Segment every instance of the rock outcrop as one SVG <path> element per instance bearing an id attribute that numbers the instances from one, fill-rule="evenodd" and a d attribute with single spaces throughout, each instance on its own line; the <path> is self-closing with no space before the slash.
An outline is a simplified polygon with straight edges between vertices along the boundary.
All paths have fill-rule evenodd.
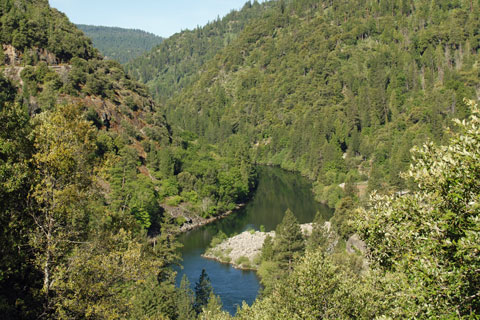
<path id="1" fill-rule="evenodd" d="M 247 230 L 237 235 L 227 239 L 213 248 L 208 249 L 203 256 L 203 257 L 216 260 L 225 263 L 230 263 L 234 267 L 240 269 L 251 269 L 256 270 L 260 261 L 261 250 L 265 239 L 268 235 L 275 238 L 275 231 L 265 232 L 251 230 Z M 311 234 L 313 227 L 312 223 L 300 225 L 303 233 L 307 236 Z"/>

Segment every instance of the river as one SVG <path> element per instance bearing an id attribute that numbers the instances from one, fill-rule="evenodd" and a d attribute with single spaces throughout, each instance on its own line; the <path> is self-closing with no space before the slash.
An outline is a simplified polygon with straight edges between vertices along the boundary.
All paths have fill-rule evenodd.
<path id="1" fill-rule="evenodd" d="M 256 298 L 260 289 L 259 279 L 254 271 L 244 271 L 235 269 L 229 265 L 203 258 L 201 256 L 209 245 L 212 238 L 221 230 L 229 236 L 250 229 L 260 230 L 260 226 L 264 225 L 265 231 L 271 231 L 280 223 L 287 208 L 291 209 L 300 223 L 307 223 L 312 221 L 318 210 L 327 221 L 332 216 L 333 210 L 315 201 L 311 189 L 311 183 L 305 178 L 296 173 L 289 172 L 276 167 L 259 166 L 257 169 L 258 173 L 258 186 L 252 198 L 246 206 L 223 219 L 184 234 L 180 236 L 179 240 L 183 245 L 181 251 L 183 259 L 182 265 L 184 269 L 178 270 L 177 281 L 177 286 L 183 275 L 187 275 L 193 289 L 201 273 L 201 269 L 205 269 L 210 279 L 215 294 L 220 296 L 224 309 L 233 315 L 240 304 L 244 301 L 250 305 Z"/>

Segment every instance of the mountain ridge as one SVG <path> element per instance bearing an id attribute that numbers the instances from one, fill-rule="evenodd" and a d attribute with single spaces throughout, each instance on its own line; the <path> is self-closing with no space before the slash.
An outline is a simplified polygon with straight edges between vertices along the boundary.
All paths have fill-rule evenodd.
<path id="1" fill-rule="evenodd" d="M 108 59 L 116 60 L 123 64 L 124 64 L 137 57 L 161 43 L 164 39 L 152 33 L 143 30 L 115 27 L 99 26 L 93 25 L 77 24 L 76 26 L 86 34 L 91 39 L 94 46 Z"/>

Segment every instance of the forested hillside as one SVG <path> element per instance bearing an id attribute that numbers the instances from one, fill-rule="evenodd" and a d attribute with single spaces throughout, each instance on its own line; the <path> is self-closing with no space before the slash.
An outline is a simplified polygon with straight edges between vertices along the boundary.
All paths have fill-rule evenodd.
<path id="1" fill-rule="evenodd" d="M 133 29 L 129 29 L 114 27 L 96 26 L 77 24 L 77 27 L 84 32 L 86 36 L 92 40 L 93 46 L 99 50 L 103 56 L 109 59 L 117 61 L 124 64 L 141 55 L 145 52 L 150 50 L 162 42 L 163 38 L 141 30 Z"/>
<path id="2" fill-rule="evenodd" d="M 252 307 L 244 306 L 236 317 L 243 319 L 394 318 L 473 318 L 480 311 L 478 268 L 478 181 L 474 183 L 478 153 L 478 110 L 468 99 L 478 99 L 480 92 L 478 65 L 480 44 L 479 24 L 480 5 L 478 1 L 348 1 L 293 0 L 268 2 L 259 17 L 252 17 L 234 39 L 230 40 L 209 59 L 188 72 L 194 75 L 173 94 L 154 83 L 172 83 L 171 77 L 162 71 L 155 81 L 130 63 L 128 72 L 144 81 L 165 106 L 167 118 L 174 132 L 193 133 L 218 146 L 233 139 L 246 142 L 253 161 L 298 171 L 316 181 L 314 189 L 318 199 L 336 207 L 329 230 L 317 221 L 311 237 L 305 243 L 299 235 L 299 227 L 294 219 L 287 219 L 276 229 L 281 238 L 265 240 L 259 272 L 265 288 L 261 297 Z M 358 254 L 345 253 L 345 242 L 355 232 L 367 243 L 367 265 Z M 365 186 L 387 196 L 374 196 L 370 202 L 358 202 L 358 189 Z M 208 319 L 226 319 L 231 317 L 221 312 L 216 301 L 204 311 Z M 149 53 L 149 62 L 170 68 L 172 62 L 163 60 L 166 55 Z M 412 160 L 410 149 L 428 141 L 441 144 L 449 143 L 448 148 L 428 144 L 416 150 L 413 167 L 408 170 Z M 450 131 L 452 118 L 466 119 L 474 111 L 471 120 Z M 181 55 L 174 66 L 190 62 L 188 55 Z"/>
<path id="3" fill-rule="evenodd" d="M 366 240 L 368 264 L 363 263 L 360 254 L 353 252 L 347 253 L 331 230 L 326 229 L 318 220 L 314 222 L 312 234 L 306 240 L 301 237 L 300 227 L 291 213 L 287 212 L 283 221 L 277 228 L 275 239 L 266 238 L 262 251 L 262 263 L 259 271 L 265 286 L 263 294 L 251 307 L 244 304 L 233 319 L 430 319 L 477 319 L 480 311 L 480 277 L 478 271 L 480 264 L 480 230 L 478 201 L 480 194 L 479 176 L 480 162 L 480 111 L 475 103 L 466 101 L 472 114 L 466 121 L 456 120 L 455 132 L 446 133 L 449 138 L 446 146 L 427 143 L 413 151 L 413 165 L 404 177 L 412 178 L 418 189 L 404 196 L 395 195 L 383 196 L 374 193 L 366 207 L 355 210 L 347 209 L 349 224 Z M 208 319 L 232 319 L 229 315 L 212 308 L 205 311 Z"/>
<path id="4" fill-rule="evenodd" d="M 185 219 L 175 219 L 164 209 L 181 205 L 181 210 L 207 217 L 227 211 L 246 199 L 254 184 L 254 171 L 247 154 L 238 143 L 221 150 L 187 135 L 183 137 L 173 135 L 168 124 L 144 86 L 126 76 L 119 62 L 103 59 L 88 39 L 61 13 L 49 7 L 47 0 L 0 1 L 2 46 L 0 63 L 0 206 L 1 234 L 0 311 L 4 319 L 71 318 L 137 318 L 145 315 L 156 317 L 160 314 L 174 317 L 177 312 L 177 292 L 173 284 L 173 270 L 169 267 L 178 259 L 173 235 L 175 226 L 184 223 Z M 155 296 L 156 302 L 149 300 L 148 296 Z"/>
<path id="5" fill-rule="evenodd" d="M 480 313 L 480 111 L 475 101 L 480 96 L 480 2 L 463 0 L 335 1 L 313 0 L 286 0 L 246 3 L 243 9 L 195 30 L 180 32 L 124 67 L 114 60 L 105 60 L 92 43 L 63 13 L 49 7 L 48 0 L 0 0 L 0 253 L 0 314 L 3 319 L 231 319 L 212 290 L 206 271 L 202 271 L 194 295 L 185 278 L 177 289 L 173 267 L 179 260 L 175 235 L 178 226 L 187 224 L 184 213 L 206 220 L 246 202 L 255 186 L 255 163 L 277 165 L 312 178 L 317 198 L 336 208 L 333 217 L 326 224 L 318 213 L 309 236 L 303 234 L 293 213 L 287 210 L 273 237 L 266 237 L 258 262 L 263 291 L 253 306 L 242 305 L 236 319 L 477 319 Z M 353 235 L 365 245 L 362 250 L 346 248 Z M 373 193 L 368 201 L 358 190 L 367 186 Z"/>
<path id="6" fill-rule="evenodd" d="M 167 118 L 173 127 L 193 132 L 213 143 L 220 143 L 231 136 L 242 137 L 249 142 L 255 162 L 279 165 L 290 170 L 297 170 L 318 181 L 316 189 L 319 199 L 335 204 L 341 195 L 338 184 L 368 181 L 369 190 L 382 189 L 389 185 L 399 189 L 406 188 L 398 173 L 408 168 L 410 148 L 426 140 L 443 141 L 443 128 L 452 117 L 464 118 L 469 113 L 462 98 L 476 98 L 480 90 L 477 65 L 479 44 L 479 3 L 470 1 L 419 1 L 381 2 L 361 1 L 339 2 L 299 1 L 273 1 L 260 19 L 252 19 L 241 33 L 199 69 L 197 79 L 166 102 Z"/>
<path id="7" fill-rule="evenodd" d="M 272 2 L 259 3 L 255 1 L 246 3 L 242 9 L 238 11 L 234 10 L 223 18 L 212 22 L 203 27 L 199 27 L 194 30 L 188 30 L 178 33 L 167 39 L 163 43 L 126 65 L 126 69 L 128 74 L 146 83 L 155 98 L 163 101 L 190 84 L 197 78 L 199 70 L 204 64 L 215 56 L 217 52 L 235 40 L 244 27 L 256 18 L 262 17 L 264 13 L 272 6 Z"/>

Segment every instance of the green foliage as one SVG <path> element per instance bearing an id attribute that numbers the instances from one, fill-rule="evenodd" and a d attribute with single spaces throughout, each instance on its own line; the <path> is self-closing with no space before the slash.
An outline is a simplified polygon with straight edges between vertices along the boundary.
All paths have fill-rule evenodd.
<path id="1" fill-rule="evenodd" d="M 31 318 L 43 313 L 51 318 L 65 319 L 93 317 L 117 319 L 136 314 L 170 316 L 175 314 L 174 302 L 168 299 L 174 291 L 172 272 L 166 269 L 176 258 L 176 246 L 167 232 L 156 240 L 157 246 L 151 246 L 131 215 L 116 211 L 108 211 L 104 206 L 105 200 L 99 192 L 94 180 L 96 145 L 95 128 L 85 119 L 81 109 L 74 105 L 68 105 L 44 112 L 30 120 L 23 109 L 2 104 L 2 114 L 8 115 L 8 121 L 0 116 L 4 128 L 16 133 L 17 139 L 12 139 L 6 144 L 1 140 L 6 162 L 2 162 L 0 167 L 5 174 L 11 167 L 17 171 L 11 175 L 11 181 L 2 180 L 1 196 L 2 200 L 13 200 L 18 203 L 2 208 L 1 220 L 9 225 L 8 231 L 1 235 L 3 259 L 10 258 L 6 269 L 0 275 L 0 286 L 11 285 L 15 290 L 0 298 L 0 306 L 5 318 Z M 17 247 L 15 254 L 10 251 L 12 244 Z M 153 298 L 157 299 L 153 306 L 148 304 Z M 9 271 L 14 265 L 17 271 Z M 34 129 L 28 136 L 31 125 Z M 164 280 L 159 282 L 154 275 Z M 15 131 L 11 130 L 11 125 L 15 125 Z M 21 277 L 17 272 L 26 273 Z"/>
<path id="2" fill-rule="evenodd" d="M 174 314 L 174 301 L 168 300 L 173 298 L 174 289 L 172 279 L 160 284 L 155 276 L 167 261 L 158 258 L 162 255 L 159 245 L 155 251 L 151 246 L 130 232 L 121 229 L 115 234 L 104 234 L 96 241 L 92 241 L 78 248 L 73 252 L 67 265 L 63 266 L 58 270 L 54 288 L 61 297 L 56 304 L 56 313 L 58 318 L 63 319 L 84 317 L 88 315 L 101 318 L 121 319 L 130 314 L 133 319 L 138 318 L 134 315 L 149 316 Z"/>
<path id="3" fill-rule="evenodd" d="M 178 259 L 168 223 L 164 223 L 161 202 L 184 206 L 205 217 L 229 210 L 247 199 L 256 182 L 252 163 L 276 164 L 297 171 L 317 181 L 315 189 L 320 199 L 338 208 L 331 225 L 345 238 L 353 231 L 350 221 L 355 218 L 369 249 L 371 271 L 364 271 L 357 257 L 323 254 L 325 239 L 316 220 L 308 254 L 302 259 L 305 243 L 293 215 L 288 211 L 273 240 L 265 241 L 259 273 L 265 286 L 264 299 L 238 313 L 242 318 L 371 318 L 389 316 L 396 318 L 476 317 L 479 313 L 479 276 L 478 177 L 479 113 L 462 99 L 475 97 L 478 90 L 479 4 L 469 1 L 450 3 L 424 1 L 395 3 L 351 1 L 342 3 L 302 0 L 247 3 L 244 9 L 196 30 L 180 33 L 126 68 L 148 84 L 162 101 L 172 128 L 148 95 L 147 88 L 128 78 L 118 63 L 101 59 L 89 40 L 45 0 L 13 1 L 0 1 L 0 41 L 20 51 L 20 61 L 1 61 L 24 66 L 20 75 L 23 85 L 21 97 L 14 84 L 0 76 L 0 311 L 5 318 L 162 318 L 191 317 L 191 295 L 184 286 L 183 297 L 174 287 L 170 265 Z M 408 195 L 376 196 L 368 209 L 357 211 L 343 195 L 355 196 L 355 182 L 368 178 L 369 188 L 387 193 L 390 185 L 399 190 L 412 189 Z M 227 318 L 213 294 L 203 271 L 193 305 L 202 318 Z M 440 148 L 431 143 L 416 151 L 415 163 L 409 172 L 417 186 L 399 177 L 409 164 L 408 150 L 428 139 L 444 143 L 451 134 L 450 145 Z M 444 134 L 442 128 L 453 117 L 464 118 L 473 115 L 453 133 Z M 147 230 L 156 238 L 147 239 Z"/>
<path id="4" fill-rule="evenodd" d="M 210 295 L 209 301 L 206 307 L 202 309 L 204 310 L 202 312 L 198 317 L 198 319 L 205 320 L 214 320 L 231 319 L 231 318 L 228 312 L 222 310 L 222 306 L 221 301 L 219 296 L 215 296 L 212 291 Z"/>
<path id="5" fill-rule="evenodd" d="M 262 259 L 266 261 L 274 260 L 273 259 L 273 240 L 271 236 L 269 235 L 267 235 L 264 241 L 262 248 Z"/>
<path id="6" fill-rule="evenodd" d="M 249 258 L 245 256 L 240 256 L 239 258 L 235 260 L 235 264 L 240 266 L 244 268 L 250 268 L 251 266 L 251 262 Z"/>
<path id="7" fill-rule="evenodd" d="M 183 198 L 181 196 L 177 195 L 174 196 L 167 199 L 166 204 L 172 206 L 178 206 L 183 200 Z"/>
<path id="8" fill-rule="evenodd" d="M 0 104 L 2 105 L 2 109 L 4 108 L 3 105 L 7 102 L 13 102 L 15 98 L 16 92 L 15 88 L 14 87 L 11 83 L 11 82 L 6 79 L 5 79 L 3 75 L 0 75 Z"/>
<path id="9" fill-rule="evenodd" d="M 304 253 L 305 247 L 305 241 L 299 224 L 290 209 L 286 210 L 283 220 L 276 228 L 274 239 L 269 235 L 266 236 L 262 248 L 262 253 L 261 262 L 258 271 L 261 281 L 265 288 L 263 292 L 270 292 L 274 285 L 281 279 L 285 278 L 293 269 L 296 263 Z"/>
<path id="10" fill-rule="evenodd" d="M 313 220 L 312 232 L 307 241 L 307 249 L 321 251 L 326 252 L 330 244 L 328 232 L 325 227 L 325 222 L 321 216 L 320 212 L 317 212 L 314 221 Z M 335 211 L 334 216 L 330 219 L 333 220 L 337 214 L 337 211 Z"/>
<path id="11" fill-rule="evenodd" d="M 193 320 L 196 316 L 194 308 L 193 310 L 194 300 L 194 294 L 190 287 L 190 284 L 185 274 L 182 278 L 180 285 L 178 289 L 176 306 L 178 311 L 178 320 Z"/>
<path id="12" fill-rule="evenodd" d="M 278 262 L 280 269 L 291 272 L 295 262 L 304 251 L 305 247 L 305 243 L 301 229 L 295 217 L 289 208 L 287 210 L 281 223 L 277 226 L 275 236 L 273 247 L 273 257 L 274 261 Z"/>
<path id="13" fill-rule="evenodd" d="M 150 277 L 133 290 L 131 290 L 133 294 L 132 301 L 133 309 L 130 313 L 129 319 L 159 319 L 167 317 L 171 319 L 177 315 L 177 305 L 178 301 L 175 296 L 177 293 L 174 283 L 174 279 L 173 277 L 167 281 L 160 283 L 156 277 Z"/>
<path id="14" fill-rule="evenodd" d="M 452 117 L 463 117 L 469 113 L 462 102 L 463 97 L 473 98 L 479 80 L 475 65 L 478 55 L 478 38 L 474 31 L 478 23 L 479 5 L 464 1 L 454 6 L 432 5 L 427 1 L 405 6 L 409 10 L 401 10 L 398 5 L 386 6 L 358 1 L 332 5 L 318 1 L 295 1 L 277 2 L 263 2 L 254 14 L 248 6 L 238 13 L 248 24 L 235 32 L 236 36 L 232 38 L 222 31 L 222 24 L 231 22 L 233 15 L 200 29 L 181 33 L 165 41 L 153 52 L 128 65 L 129 72 L 145 83 L 165 102 L 167 118 L 175 131 L 187 130 L 221 147 L 232 138 L 247 141 L 247 149 L 256 163 L 273 164 L 297 171 L 330 187 L 322 192 L 321 200 L 335 206 L 343 193 L 336 186 L 346 181 L 349 171 L 356 176 L 368 175 L 370 189 L 387 190 L 389 186 L 401 190 L 407 186 L 398 176 L 409 164 L 408 150 L 429 138 L 439 142 L 444 139 L 442 128 Z M 213 43 L 210 47 L 216 56 L 201 50 L 208 38 Z M 226 45 L 215 46 L 217 38 L 223 39 Z M 348 183 L 346 192 L 352 195 L 354 191 Z"/>
<path id="15" fill-rule="evenodd" d="M 176 92 L 192 83 L 197 77 L 197 72 L 201 66 L 214 57 L 223 48 L 233 41 L 247 24 L 256 17 L 261 17 L 268 5 L 255 2 L 252 6 L 246 6 L 240 11 L 233 10 L 223 18 L 213 21 L 202 28 L 198 27 L 194 30 L 186 30 L 162 41 L 162 43 L 143 55 L 129 62 L 126 66 L 128 73 L 147 84 L 156 98 L 164 100 Z"/>
<path id="16" fill-rule="evenodd" d="M 32 214 L 35 221 L 35 228 L 29 242 L 36 254 L 35 264 L 43 274 L 43 284 L 42 291 L 45 296 L 46 311 L 53 307 L 50 290 L 54 280 L 53 275 L 55 269 L 59 267 L 63 257 L 73 248 L 72 243 L 84 240 L 86 235 L 89 212 L 88 202 L 94 195 L 92 180 L 93 163 L 91 155 L 94 151 L 94 131 L 88 122 L 82 119 L 78 108 L 74 106 L 66 106 L 53 113 L 47 112 L 41 114 L 35 118 L 38 124 L 33 133 L 35 137 L 34 145 L 37 150 L 33 156 L 34 174 L 34 180 L 29 196 L 35 204 L 35 210 Z"/>
<path id="17" fill-rule="evenodd" d="M 163 39 L 151 33 L 135 29 L 127 29 L 115 27 L 94 26 L 77 24 L 77 27 L 81 30 L 91 39 L 93 44 L 106 58 L 118 61 L 123 64 L 137 57 L 161 43 Z"/>
<path id="18" fill-rule="evenodd" d="M 280 281 L 250 307 L 244 305 L 237 315 L 238 319 L 279 319 L 358 318 L 372 319 L 401 318 L 417 318 L 421 319 L 442 318 L 469 319 L 478 317 L 479 312 L 478 289 L 479 285 L 478 262 L 479 211 L 477 204 L 479 197 L 478 177 L 479 169 L 480 109 L 470 101 L 472 116 L 466 121 L 456 121 L 458 129 L 449 132 L 450 138 L 447 146 L 437 146 L 430 142 L 414 150 L 414 162 L 405 176 L 413 179 L 417 185 L 417 190 L 404 195 L 374 195 L 368 208 L 356 212 L 356 221 L 369 248 L 370 270 L 363 270 L 362 263 L 356 256 L 336 253 L 329 255 L 313 245 L 304 258 L 287 277 Z M 261 276 L 270 277 L 275 271 L 274 262 L 264 262 L 258 271 Z M 347 218 L 351 200 L 347 198 L 339 205 L 343 217 Z M 335 225 L 341 230 L 344 224 L 339 221 Z"/>
<path id="19" fill-rule="evenodd" d="M 220 230 L 212 239 L 210 244 L 210 248 L 214 248 L 220 244 L 227 239 L 228 239 L 228 237 L 224 232 Z"/>
<path id="20" fill-rule="evenodd" d="M 235 318 L 242 319 L 347 319 L 353 318 L 372 319 L 381 314 L 381 305 L 378 299 L 381 297 L 376 289 L 375 282 L 371 280 L 360 282 L 358 275 L 350 271 L 347 267 L 335 264 L 329 256 L 318 251 L 307 254 L 296 268 L 294 272 L 276 286 L 272 293 L 268 295 L 263 299 L 256 302 L 249 308 L 245 303 Z"/>
<path id="21" fill-rule="evenodd" d="M 353 218 L 353 211 L 357 208 L 353 199 L 349 197 L 344 197 L 339 203 L 336 208 L 333 216 L 330 221 L 334 229 L 340 236 L 346 240 L 354 233 Z"/>
<path id="22" fill-rule="evenodd" d="M 359 222 L 361 231 L 370 249 L 371 257 L 376 267 L 387 273 L 391 273 L 404 281 L 395 284 L 401 294 L 412 299 L 400 306 L 400 317 L 438 317 L 445 316 L 469 318 L 480 313 L 478 291 L 480 280 L 478 273 L 479 263 L 479 212 L 477 203 L 480 192 L 478 181 L 480 152 L 478 148 L 480 136 L 479 108 L 470 101 L 472 115 L 468 121 L 455 120 L 459 130 L 452 133 L 447 146 L 436 146 L 430 142 L 414 150 L 414 162 L 407 174 L 418 186 L 418 191 L 400 197 L 392 196 L 373 196 L 371 206 L 368 210 L 363 210 Z"/>
<path id="23" fill-rule="evenodd" d="M 177 201 L 183 200 L 191 210 L 204 217 L 213 216 L 219 213 L 234 209 L 237 204 L 247 200 L 255 183 L 255 170 L 248 155 L 237 156 L 238 150 L 236 145 L 226 147 L 219 151 L 217 147 L 199 141 L 189 142 L 182 140 L 173 142 L 182 146 L 169 148 L 153 149 L 148 153 L 147 159 L 149 168 L 155 177 L 162 179 L 162 188 L 159 192 L 169 205 L 178 205 Z M 180 195 L 180 198 L 175 195 Z"/>
<path id="24" fill-rule="evenodd" d="M 52 10 L 49 6 L 48 1 L 39 0 L 31 1 L 21 1 L 5 0 L 0 3 L 0 10 L 1 14 L 0 23 L 1 27 L 0 40 L 1 44 L 10 44 L 17 49 L 27 53 L 28 50 L 34 47 L 46 49 L 55 55 L 59 62 L 68 62 L 74 57 L 79 57 L 87 59 L 91 58 L 98 57 L 98 52 L 91 46 L 91 41 L 87 38 L 71 23 L 70 23 L 65 15 L 56 10 Z M 37 56 L 38 54 L 34 52 L 33 55 Z"/>
<path id="25" fill-rule="evenodd" d="M 175 219 L 175 223 L 179 226 L 181 226 L 185 223 L 187 222 L 186 218 L 182 216 L 180 216 Z"/>
<path id="26" fill-rule="evenodd" d="M 202 271 L 198 281 L 195 285 L 195 296 L 194 309 L 198 315 L 202 310 L 202 308 L 208 305 L 211 295 L 213 292 L 209 278 L 204 268 Z"/>
<path id="27" fill-rule="evenodd" d="M 0 244 L 0 311 L 5 319 L 16 319 L 21 318 L 32 319 L 41 312 L 41 304 L 35 297 L 42 284 L 39 280 L 39 271 L 33 270 L 29 262 L 33 260 L 34 256 L 31 250 L 19 250 L 19 248 L 28 248 L 29 237 L 34 227 L 34 222 L 31 216 L 26 214 L 28 206 L 27 200 L 33 176 L 33 171 L 29 163 L 34 150 L 31 133 L 32 129 L 27 111 L 19 105 L 4 101 L 14 100 L 8 90 L 2 91 L 0 105 Z M 0 82 L 2 89 L 10 86 L 9 82 L 0 77 Z"/>

